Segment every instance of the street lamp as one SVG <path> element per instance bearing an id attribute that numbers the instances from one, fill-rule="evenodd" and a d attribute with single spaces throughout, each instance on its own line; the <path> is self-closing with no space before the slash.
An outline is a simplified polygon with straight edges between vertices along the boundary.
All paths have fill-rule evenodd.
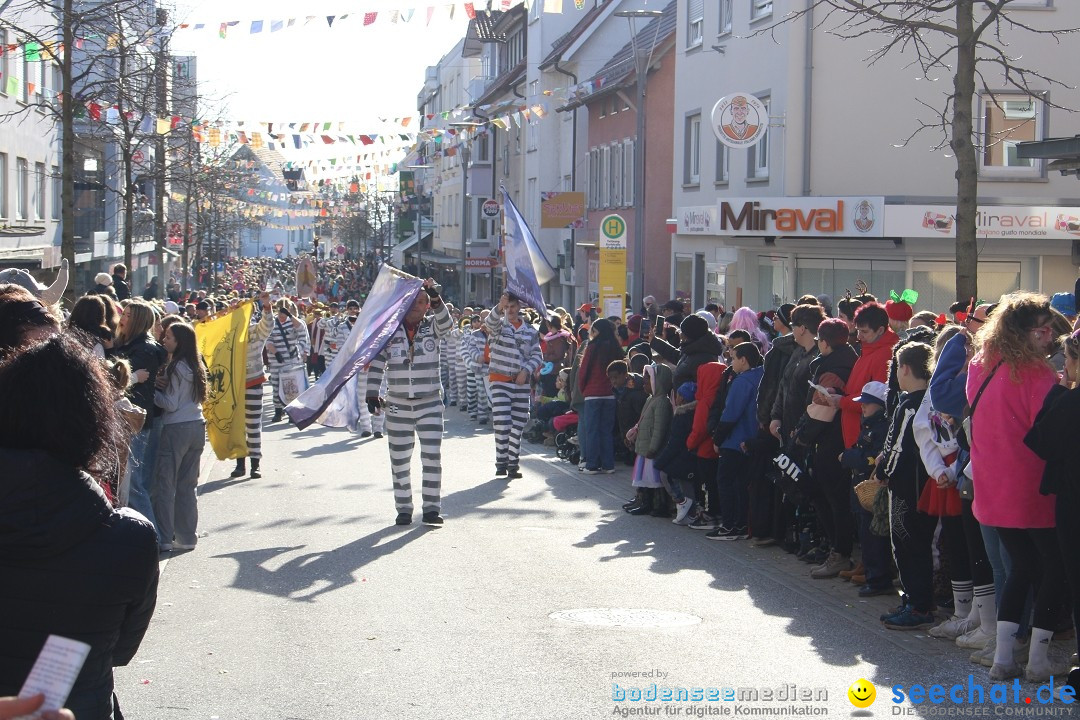
<path id="1" fill-rule="evenodd" d="M 414 193 L 417 197 L 416 222 L 417 244 L 417 265 L 419 276 L 424 277 L 422 262 L 422 245 L 423 241 L 422 222 L 422 213 L 421 204 L 419 201 L 419 195 L 416 191 L 419 186 L 415 179 L 414 173 Z M 412 164 L 405 166 L 409 169 L 416 170 L 426 170 L 435 167 L 430 164 Z"/>
<path id="2" fill-rule="evenodd" d="M 640 304 L 645 295 L 644 284 L 644 215 L 645 155 L 646 142 L 645 127 L 646 123 L 645 102 L 647 77 L 660 26 L 659 19 L 663 13 L 656 10 L 625 10 L 615 12 L 615 16 L 627 18 L 630 28 L 633 55 L 636 66 L 636 137 L 634 163 L 634 242 L 633 299 Z M 638 19 L 655 22 L 655 32 L 653 40 L 647 47 L 643 47 L 639 41 L 636 25 Z"/>
<path id="3" fill-rule="evenodd" d="M 466 294 L 467 221 L 468 215 L 468 172 L 471 148 L 464 142 L 460 142 L 459 147 L 461 152 L 462 176 L 461 252 L 459 287 L 459 303 L 464 307 Z M 450 122 L 448 127 L 468 129 L 474 129 L 483 125 L 481 123 L 471 121 Z"/>

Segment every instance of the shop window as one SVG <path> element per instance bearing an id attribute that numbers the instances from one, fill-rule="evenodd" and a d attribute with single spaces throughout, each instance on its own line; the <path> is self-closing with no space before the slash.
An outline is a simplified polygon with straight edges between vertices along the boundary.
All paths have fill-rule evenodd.
<path id="1" fill-rule="evenodd" d="M 766 310 L 776 308 L 785 301 L 787 293 L 787 265 L 784 258 L 780 257 L 765 256 L 759 257 L 758 270 L 758 290 L 753 307 L 757 310 Z"/>
<path id="2" fill-rule="evenodd" d="M 674 271 L 673 299 L 687 300 L 692 297 L 694 273 L 694 257 L 691 255 L 675 255 Z"/>
<path id="3" fill-rule="evenodd" d="M 849 291 L 856 295 L 856 286 L 860 281 L 866 284 L 870 292 L 882 300 L 887 299 L 891 290 L 899 292 L 905 287 L 905 262 L 896 260 L 888 260 L 813 258 L 797 258 L 795 294 L 811 293 L 815 295 L 826 294 L 832 297 L 835 303 Z"/>
<path id="4" fill-rule="evenodd" d="M 919 307 L 934 308 L 947 307 L 957 300 L 956 293 L 955 262 L 916 262 L 913 269 L 913 288 L 919 292 Z M 1020 289 L 1021 271 L 1021 263 L 1017 261 L 1010 262 L 979 262 L 977 272 L 979 295 L 989 301 L 996 301 L 1000 296 Z"/>
<path id="5" fill-rule="evenodd" d="M 977 123 L 980 149 L 980 176 L 985 177 L 1042 177 L 1043 165 L 1041 160 L 1022 159 L 1017 156 L 1017 143 L 1043 139 L 1043 129 L 1045 125 L 1045 105 L 1041 100 L 1023 95 L 998 93 L 980 95 L 980 116 Z"/>

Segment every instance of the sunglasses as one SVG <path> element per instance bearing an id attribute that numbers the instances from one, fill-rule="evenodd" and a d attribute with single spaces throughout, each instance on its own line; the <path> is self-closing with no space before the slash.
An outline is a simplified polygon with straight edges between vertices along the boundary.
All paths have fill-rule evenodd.
<path id="1" fill-rule="evenodd" d="M 976 323 L 980 324 L 985 324 L 985 320 L 977 318 L 971 315 L 964 319 L 965 324 Z"/>

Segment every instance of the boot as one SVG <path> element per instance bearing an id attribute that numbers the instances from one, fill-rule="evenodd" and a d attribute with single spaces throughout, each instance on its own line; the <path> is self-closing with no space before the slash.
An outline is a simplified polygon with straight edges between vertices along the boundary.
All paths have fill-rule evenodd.
<path id="1" fill-rule="evenodd" d="M 251 469 L 250 478 L 261 478 L 260 465 L 260 458 L 253 458 L 251 461 Z"/>
<path id="2" fill-rule="evenodd" d="M 850 558 L 837 552 L 833 551 L 822 565 L 811 570 L 811 577 L 815 579 L 827 579 L 837 577 L 840 572 L 846 569 L 850 568 Z"/>
<path id="3" fill-rule="evenodd" d="M 246 476 L 246 462 L 245 458 L 238 458 L 236 461 L 236 465 L 234 470 L 229 476 L 235 478 Z"/>
<path id="4" fill-rule="evenodd" d="M 642 502 L 636 506 L 627 511 L 630 515 L 643 515 L 648 514 L 653 510 L 654 506 L 655 490 L 651 488 L 641 488 L 642 496 Z"/>
<path id="5" fill-rule="evenodd" d="M 283 412 L 282 408 L 275 408 L 275 412 L 272 419 L 272 422 L 278 422 L 282 420 Z"/>
<path id="6" fill-rule="evenodd" d="M 841 571 L 838 576 L 843 579 L 847 580 L 851 580 L 853 576 L 857 575 L 861 576 L 865 575 L 865 568 L 861 560 L 856 567 L 850 570 Z"/>
<path id="7" fill-rule="evenodd" d="M 627 511 L 641 504 L 643 500 L 643 494 L 642 489 L 638 488 L 634 498 L 630 501 L 622 505 L 623 509 Z"/>

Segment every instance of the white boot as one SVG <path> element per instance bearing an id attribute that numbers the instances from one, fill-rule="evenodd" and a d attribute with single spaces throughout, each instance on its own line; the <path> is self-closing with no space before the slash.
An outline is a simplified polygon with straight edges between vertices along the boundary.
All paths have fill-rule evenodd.
<path id="1" fill-rule="evenodd" d="M 949 619 L 936 626 L 929 629 L 928 634 L 933 637 L 943 638 L 953 640 L 979 626 L 979 614 L 971 612 L 973 595 L 971 582 L 952 582 L 954 605 L 954 613 Z"/>

